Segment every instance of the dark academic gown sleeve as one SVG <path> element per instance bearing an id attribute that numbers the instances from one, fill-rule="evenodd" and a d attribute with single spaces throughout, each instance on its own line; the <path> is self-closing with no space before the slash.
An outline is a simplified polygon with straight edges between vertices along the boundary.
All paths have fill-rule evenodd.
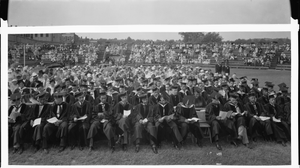
<path id="1" fill-rule="evenodd" d="M 184 108 L 183 107 L 179 107 L 178 110 L 178 122 L 185 122 L 185 119 L 191 118 L 195 117 L 198 118 L 195 108 L 196 107 L 189 108 L 189 113 L 188 118 L 186 118 L 183 116 L 183 112 Z"/>
<path id="2" fill-rule="evenodd" d="M 216 116 L 213 110 L 211 102 L 210 104 L 208 104 L 205 110 L 205 114 L 206 120 L 209 124 L 214 120 L 216 119 Z"/>

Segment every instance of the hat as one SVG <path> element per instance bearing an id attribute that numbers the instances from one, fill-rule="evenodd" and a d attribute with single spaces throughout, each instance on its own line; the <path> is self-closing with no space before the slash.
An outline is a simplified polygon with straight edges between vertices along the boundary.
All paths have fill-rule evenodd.
<path id="1" fill-rule="evenodd" d="M 258 78 L 252 78 L 251 81 L 258 81 Z"/>
<path id="2" fill-rule="evenodd" d="M 32 77 L 37 77 L 37 75 L 34 71 L 32 74 Z"/>
<path id="3" fill-rule="evenodd" d="M 23 80 L 19 80 L 18 79 L 17 84 L 23 83 L 24 85 L 24 81 Z"/>
<path id="4" fill-rule="evenodd" d="M 78 92 L 76 93 L 75 94 L 75 98 L 77 98 L 84 95 L 83 94 L 82 92 Z"/>
<path id="5" fill-rule="evenodd" d="M 35 85 L 36 88 L 43 87 L 43 83 L 41 82 L 37 82 L 36 87 Z"/>
<path id="6" fill-rule="evenodd" d="M 230 82 L 234 82 L 236 81 L 232 78 L 230 78 L 229 80 Z"/>
<path id="7" fill-rule="evenodd" d="M 239 97 L 240 96 L 236 93 L 231 93 L 230 92 L 229 97 L 234 98 L 235 98 L 235 99 Z"/>
<path id="8" fill-rule="evenodd" d="M 172 88 L 173 89 L 178 89 L 178 86 L 177 85 L 173 85 Z"/>
<path id="9" fill-rule="evenodd" d="M 280 83 L 282 84 L 278 84 L 278 85 L 280 89 L 287 86 L 286 85 L 285 83 Z"/>
<path id="10" fill-rule="evenodd" d="M 284 93 L 287 93 L 288 92 L 288 88 L 290 87 L 284 87 L 280 88 L 280 91 Z"/>
<path id="11" fill-rule="evenodd" d="M 126 92 L 122 93 L 120 93 L 119 96 L 120 98 L 126 96 Z"/>
<path id="12" fill-rule="evenodd" d="M 53 78 L 51 79 L 50 79 L 49 83 L 54 82 L 55 82 L 55 79 Z"/>
<path id="13" fill-rule="evenodd" d="M 267 87 L 263 87 L 262 90 L 268 91 L 268 88 Z"/>
<path id="14" fill-rule="evenodd" d="M 265 82 L 267 87 L 273 87 L 275 85 L 271 83 L 273 82 L 269 82 L 267 81 Z"/>
<path id="15" fill-rule="evenodd" d="M 252 97 L 252 96 L 256 97 L 256 94 L 253 92 L 252 92 L 248 94 L 248 97 Z"/>
<path id="16" fill-rule="evenodd" d="M 10 98 L 12 100 L 22 99 L 21 98 L 21 94 L 19 93 L 15 93 L 11 95 Z"/>
<path id="17" fill-rule="evenodd" d="M 138 97 L 141 99 L 147 98 L 147 94 L 143 94 Z"/>
<path id="18" fill-rule="evenodd" d="M 248 76 L 243 76 L 238 79 L 246 79 L 247 77 Z"/>
<path id="19" fill-rule="evenodd" d="M 133 79 L 129 78 L 127 78 L 127 81 L 133 82 Z"/>
<path id="20" fill-rule="evenodd" d="M 271 92 L 268 96 L 269 96 L 269 100 L 271 98 L 275 98 L 276 95 L 275 92 Z"/>
<path id="21" fill-rule="evenodd" d="M 149 83 L 148 87 L 150 87 L 154 85 L 154 83 L 152 82 L 150 83 Z"/>
<path id="22" fill-rule="evenodd" d="M 101 92 L 100 91 L 99 96 L 103 96 L 107 94 L 104 90 L 103 92 Z"/>

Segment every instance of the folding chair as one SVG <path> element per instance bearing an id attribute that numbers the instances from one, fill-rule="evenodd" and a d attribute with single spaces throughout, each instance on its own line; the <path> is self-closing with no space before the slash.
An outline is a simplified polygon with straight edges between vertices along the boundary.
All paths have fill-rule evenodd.
<path id="1" fill-rule="evenodd" d="M 196 108 L 196 112 L 199 119 L 200 119 L 199 123 L 201 128 L 204 128 L 205 130 L 204 134 L 204 138 L 209 138 L 211 143 L 212 143 L 212 139 L 210 125 L 207 123 L 205 115 L 205 108 Z"/>

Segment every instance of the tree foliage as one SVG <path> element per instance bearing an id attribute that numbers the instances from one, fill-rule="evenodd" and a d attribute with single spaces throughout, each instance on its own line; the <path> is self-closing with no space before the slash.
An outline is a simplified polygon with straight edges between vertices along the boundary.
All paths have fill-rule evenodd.
<path id="1" fill-rule="evenodd" d="M 178 34 L 182 36 L 183 42 L 190 43 L 217 43 L 222 42 L 222 38 L 223 39 L 219 34 L 220 33 L 212 32 L 205 33 L 203 32 L 181 32 Z"/>

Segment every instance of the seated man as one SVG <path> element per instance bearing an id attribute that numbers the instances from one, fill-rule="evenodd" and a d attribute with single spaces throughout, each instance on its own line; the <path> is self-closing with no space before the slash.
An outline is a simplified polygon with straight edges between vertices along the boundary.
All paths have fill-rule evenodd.
<path id="1" fill-rule="evenodd" d="M 8 136 L 13 138 L 13 149 L 14 147 L 13 153 L 16 153 L 19 149 L 19 154 L 23 153 L 24 149 L 24 139 L 27 131 L 31 128 L 30 125 L 30 113 L 31 111 L 29 107 L 25 104 L 21 103 L 21 94 L 19 93 L 15 93 L 11 95 L 12 104 L 9 109 L 8 111 L 8 115 L 9 129 L 11 129 L 12 135 Z"/>
<path id="2" fill-rule="evenodd" d="M 183 103 L 179 103 L 176 108 L 176 112 L 177 122 L 180 129 L 181 135 L 183 138 L 183 140 L 185 140 L 188 134 L 188 132 L 191 132 L 197 139 L 197 145 L 200 147 L 202 147 L 202 141 L 203 135 L 199 124 L 198 121 L 190 120 L 193 118 L 198 118 L 194 105 L 195 100 L 194 97 L 195 96 L 186 96 L 183 101 L 186 104 L 184 105 Z"/>
<path id="3" fill-rule="evenodd" d="M 173 118 L 172 115 L 174 115 L 174 111 L 172 106 L 167 100 L 167 96 L 165 95 L 163 95 L 160 100 L 160 101 L 157 106 L 158 110 L 158 114 L 156 119 L 155 126 L 157 127 L 158 133 L 157 141 L 158 147 L 160 147 L 162 139 L 163 139 L 169 136 L 170 135 L 172 136 L 172 140 L 175 148 L 178 149 L 179 149 L 179 145 L 182 141 L 183 140 L 178 128 L 177 124 L 173 121 L 172 122 Z"/>
<path id="4" fill-rule="evenodd" d="M 258 133 L 260 133 L 264 138 L 269 139 L 273 133 L 271 126 L 271 121 L 269 120 L 263 120 L 259 117 L 261 116 L 265 116 L 265 114 L 264 109 L 262 105 L 256 101 L 256 97 L 255 93 L 251 93 L 248 95 L 249 101 L 245 106 L 245 110 L 249 113 L 247 113 L 246 117 L 249 122 L 249 134 L 251 138 L 255 143 L 256 141 L 257 132 Z"/>
<path id="5" fill-rule="evenodd" d="M 157 154 L 156 142 L 157 138 L 157 129 L 154 124 L 154 115 L 158 112 L 154 110 L 158 109 L 153 108 L 156 106 L 150 106 L 148 102 L 148 99 L 147 94 L 140 95 L 140 99 L 142 99 L 142 103 L 138 104 L 134 109 L 134 114 L 132 115 L 136 118 L 132 121 L 134 125 L 134 139 L 136 147 L 134 151 L 139 152 L 140 146 L 140 142 L 143 137 L 142 133 L 145 129 L 149 135 L 150 133 L 150 139 L 149 137 L 150 144 L 154 153 Z"/>
<path id="6" fill-rule="evenodd" d="M 75 147 L 76 143 L 77 140 L 79 143 L 79 149 L 83 151 L 83 147 L 87 145 L 87 136 L 90 124 L 91 115 L 92 107 L 90 103 L 88 101 L 84 100 L 84 94 L 81 92 L 79 92 L 75 94 L 76 101 L 72 106 L 72 114 L 70 115 L 69 122 L 68 131 L 71 148 L 72 151 Z"/>
<path id="7" fill-rule="evenodd" d="M 35 148 L 35 152 L 37 152 L 40 148 L 42 142 L 43 130 L 44 126 L 48 123 L 47 122 L 46 120 L 49 115 L 51 107 L 51 105 L 47 103 L 50 96 L 50 94 L 46 92 L 43 92 L 38 95 L 37 96 L 40 104 L 37 104 L 32 107 L 31 120 L 31 125 L 32 127 L 35 120 L 40 118 L 40 124 L 34 126 L 33 129 L 34 129 L 33 138 Z"/>
<path id="8" fill-rule="evenodd" d="M 127 149 L 128 140 L 129 136 L 128 137 L 130 125 L 132 122 L 132 116 L 133 106 L 129 103 L 128 102 L 127 93 L 125 92 L 119 95 L 119 96 L 121 100 L 122 101 L 118 102 L 114 108 L 115 110 L 115 118 L 117 126 L 117 130 L 118 130 L 117 134 L 119 135 L 121 141 L 122 147 L 122 148 L 125 152 Z M 129 116 L 123 114 L 125 110 L 130 110 L 131 112 Z"/>
<path id="9" fill-rule="evenodd" d="M 283 113 L 280 107 L 275 102 L 275 98 L 274 94 L 270 94 L 272 95 L 269 95 L 269 103 L 264 106 L 264 107 L 266 111 L 266 116 L 272 117 L 271 118 L 271 123 L 276 140 L 284 146 L 286 146 L 286 143 L 289 139 L 290 141 L 291 135 L 290 130 L 288 124 L 284 121 L 283 117 Z"/>
<path id="10" fill-rule="evenodd" d="M 206 120 L 211 127 L 211 131 L 213 140 L 215 143 L 216 147 L 218 150 L 222 150 L 222 147 L 220 146 L 218 142 L 219 140 L 219 135 L 226 134 L 230 136 L 230 143 L 236 146 L 236 144 L 235 140 L 237 136 L 237 131 L 235 125 L 233 121 L 225 118 L 226 119 L 221 119 L 223 118 L 218 115 L 220 115 L 220 111 L 222 108 L 220 102 L 217 97 L 214 97 L 211 103 L 207 105 L 205 112 Z"/>
<path id="11" fill-rule="evenodd" d="M 59 152 L 63 152 L 66 147 L 66 143 L 68 127 L 68 118 L 71 112 L 71 106 L 65 102 L 63 102 L 63 97 L 64 93 L 54 93 L 54 97 L 55 101 L 50 110 L 49 116 L 46 118 L 51 119 L 57 119 L 57 121 L 52 122 L 54 123 L 48 121 L 48 123 L 44 126 L 43 133 L 43 147 L 45 154 L 49 153 L 48 148 L 48 142 L 53 134 L 56 133 L 56 137 L 60 139 L 60 147 Z"/>
<path id="12" fill-rule="evenodd" d="M 231 119 L 235 122 L 237 130 L 238 130 L 238 135 L 237 139 L 242 140 L 242 143 L 247 147 L 250 149 L 252 149 L 252 148 L 249 144 L 248 135 L 247 137 L 246 122 L 245 117 L 246 113 L 242 104 L 238 102 L 238 95 L 235 93 L 233 93 L 229 95 L 229 100 L 224 106 L 224 111 L 228 112 L 230 111 L 232 112 L 231 116 L 230 120 Z"/>

